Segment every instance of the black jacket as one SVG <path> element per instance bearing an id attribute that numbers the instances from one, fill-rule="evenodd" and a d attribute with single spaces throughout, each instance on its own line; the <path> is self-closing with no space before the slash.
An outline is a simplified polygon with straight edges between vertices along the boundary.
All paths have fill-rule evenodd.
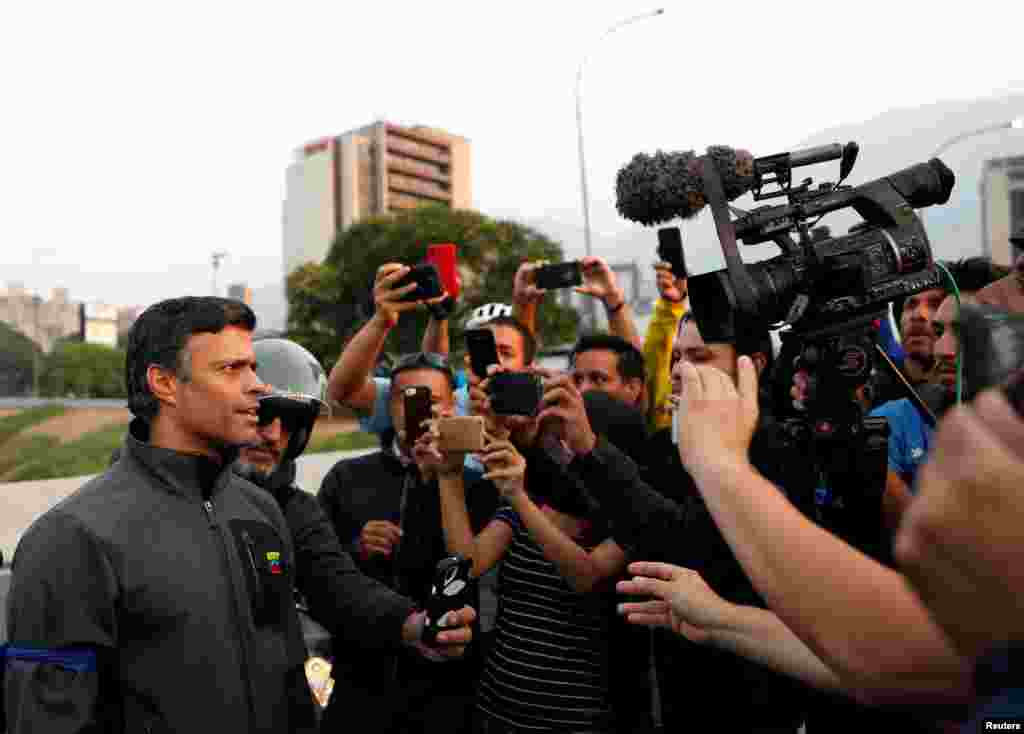
<path id="1" fill-rule="evenodd" d="M 6 684 L 9 732 L 80 732 L 273 732 L 313 731 L 315 706 L 304 675 L 305 650 L 292 598 L 294 554 L 285 521 L 272 497 L 229 470 L 233 455 L 221 463 L 148 445 L 147 425 L 135 420 L 116 464 L 39 518 L 22 537 L 15 555 L 8 607 L 8 631 L 15 659 L 9 662 Z M 68 655 L 77 648 L 81 669 L 40 656 L 55 651 Z"/>
<path id="2" fill-rule="evenodd" d="M 273 495 L 282 511 L 295 547 L 295 575 L 296 587 L 309 608 L 311 616 L 329 630 L 333 638 L 335 657 L 343 650 L 337 643 L 341 642 L 368 647 L 393 648 L 401 644 L 401 627 L 414 609 L 412 601 L 396 593 L 379 581 L 364 574 L 340 542 L 330 521 L 316 497 L 302 490 L 294 482 L 297 467 L 293 461 L 278 470 L 264 486 Z"/>
<path id="3" fill-rule="evenodd" d="M 422 606 L 426 601 L 437 562 L 448 555 L 441 525 L 440 504 L 437 482 L 422 483 L 415 467 L 404 467 L 391 451 L 383 451 L 339 462 L 324 478 L 318 497 L 338 536 L 363 571 Z M 478 642 L 473 642 L 463 659 L 438 665 L 423 660 L 416 652 L 402 648 L 391 656 L 357 643 L 352 645 L 343 658 L 336 659 L 334 668 L 335 688 L 323 722 L 325 732 L 357 720 L 374 721 L 377 731 L 420 731 L 442 726 L 445 731 L 455 732 L 467 726 L 472 709 L 472 693 L 480 666 Z M 391 558 L 376 557 L 366 560 L 357 555 L 356 541 L 364 525 L 370 520 L 390 520 L 404 529 L 401 543 Z M 497 496 L 478 495 L 471 500 L 471 518 L 477 532 L 492 517 L 497 505 Z M 474 630 L 475 640 L 479 640 L 479 627 Z"/>
<path id="4" fill-rule="evenodd" d="M 696 569 L 716 592 L 733 603 L 765 607 L 724 540 L 675 453 L 665 450 L 664 443 L 673 448 L 665 430 L 651 438 L 652 462 L 645 472 L 603 437 L 590 455 L 575 458 L 569 468 L 580 475 L 612 527 L 612 535 L 630 554 L 630 558 L 668 562 Z M 726 651 L 695 645 L 667 633 L 658 633 L 655 650 L 664 725 L 668 730 L 717 721 L 738 732 L 796 732 L 804 716 L 807 690 L 803 684 Z M 657 492 L 645 478 L 657 483 Z"/>

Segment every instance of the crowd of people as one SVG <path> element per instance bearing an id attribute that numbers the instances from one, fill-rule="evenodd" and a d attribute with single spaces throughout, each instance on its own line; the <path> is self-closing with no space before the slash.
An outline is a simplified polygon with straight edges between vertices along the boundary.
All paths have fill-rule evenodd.
<path id="1" fill-rule="evenodd" d="M 833 492 L 806 469 L 808 454 L 785 432 L 781 413 L 800 415 L 816 387 L 814 370 L 779 355 L 769 329 L 723 309 L 719 323 L 698 325 L 689 307 L 688 282 L 664 262 L 655 266 L 659 298 L 643 336 L 608 263 L 588 256 L 578 293 L 604 303 L 609 332 L 580 334 L 563 371 L 538 367 L 537 316 L 546 294 L 535 286 L 536 263 L 524 263 L 514 277 L 512 304 L 484 304 L 470 311 L 466 328 L 491 332 L 499 361 L 478 375 L 468 354 L 455 364 L 447 321 L 452 297 L 405 302 L 407 265 L 384 264 L 373 283 L 374 314 L 345 345 L 329 376 L 311 353 L 287 339 L 253 339 L 255 316 L 244 303 L 211 297 L 166 300 L 145 310 L 131 330 L 126 371 L 133 423 L 110 468 L 38 519 L 18 543 L 8 601 L 3 708 L 8 732 L 333 732 L 355 727 L 385 732 L 590 733 L 718 730 L 740 732 L 976 731 L 981 721 L 1020 721 L 1024 716 L 1019 645 L 1024 638 L 1024 421 L 1000 386 L 958 403 L 959 306 L 972 301 L 1024 312 L 1024 259 L 1003 271 L 981 258 L 945 263 L 951 288 L 923 291 L 893 304 L 894 326 L 883 320 L 877 337 L 892 361 L 845 396 L 861 415 L 888 420 L 887 468 L 876 490 Z M 296 486 L 296 464 L 325 405 L 355 410 L 363 430 L 379 435 L 380 450 L 336 463 L 318 488 Z M 456 553 L 472 561 L 469 603 L 446 615 L 436 641 L 423 638 L 437 562 Z M 502 374 L 524 372 L 542 377 L 543 398 L 535 415 L 497 413 L 490 389 Z M 332 690 L 326 702 L 311 693 L 301 613 L 330 631 Z M 399 356 L 385 377 L 378 370 L 387 337 L 405 313 L 432 306 L 420 352 Z M 438 426 L 459 414 L 481 417 L 486 441 L 478 451 L 446 450 Z M 404 396 L 413 388 L 429 392 L 431 417 L 421 426 L 407 425 Z M 827 503 L 861 527 L 852 534 L 823 520 Z"/>

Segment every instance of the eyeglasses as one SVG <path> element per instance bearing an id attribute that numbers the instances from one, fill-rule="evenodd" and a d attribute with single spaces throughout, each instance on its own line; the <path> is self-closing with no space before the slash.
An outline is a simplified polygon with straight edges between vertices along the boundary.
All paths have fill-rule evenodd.
<path id="1" fill-rule="evenodd" d="M 392 378 L 400 371 L 422 367 L 433 369 L 443 372 L 454 385 L 455 378 L 454 373 L 445 356 L 436 353 L 426 352 L 418 352 L 404 355 L 397 359 L 391 370 Z"/>
<path id="2" fill-rule="evenodd" d="M 282 429 L 292 433 L 311 424 L 319 412 L 319 407 L 315 403 L 277 396 L 269 395 L 259 399 L 258 418 L 258 425 L 262 428 L 268 426 L 276 419 L 281 419 Z"/>

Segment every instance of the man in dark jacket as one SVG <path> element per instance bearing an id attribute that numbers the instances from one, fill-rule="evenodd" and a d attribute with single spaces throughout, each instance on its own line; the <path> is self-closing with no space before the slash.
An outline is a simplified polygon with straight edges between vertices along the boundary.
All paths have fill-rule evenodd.
<path id="1" fill-rule="evenodd" d="M 461 655 L 472 636 L 473 609 L 463 608 L 453 622 L 460 627 L 439 634 L 437 648 L 420 645 L 425 615 L 411 600 L 361 572 L 344 549 L 316 498 L 295 485 L 296 460 L 306 447 L 317 417 L 325 406 L 326 375 L 315 357 L 300 345 L 285 339 L 262 339 L 253 344 L 258 376 L 272 391 L 260 397 L 258 441 L 242 449 L 234 471 L 271 493 L 283 512 L 295 546 L 295 579 L 297 588 L 315 618 L 332 632 L 333 654 L 340 657 L 345 644 L 369 648 L 392 649 L 403 643 L 417 648 L 429 660 Z"/>
<path id="2" fill-rule="evenodd" d="M 160 302 L 146 310 L 134 324 L 128 341 L 126 378 L 133 421 L 117 463 L 38 519 L 22 538 L 15 554 L 7 613 L 10 644 L 5 688 L 9 732 L 258 732 L 275 733 L 314 731 L 315 705 L 304 675 L 305 650 L 292 598 L 294 551 L 283 516 L 271 497 L 230 470 L 239 446 L 256 440 L 258 399 L 267 391 L 254 372 L 252 337 L 256 317 L 245 304 L 224 299 L 187 297 Z"/>
<path id="3" fill-rule="evenodd" d="M 420 469 L 412 457 L 406 436 L 403 396 L 404 389 L 420 385 L 429 388 L 433 405 L 443 412 L 454 410 L 454 375 L 443 358 L 428 353 L 415 353 L 402 358 L 393 366 L 389 411 L 398 432 L 392 449 L 340 462 L 324 478 L 318 497 L 337 534 L 362 571 L 422 606 L 427 599 L 437 561 L 448 555 L 443 536 L 437 479 L 432 472 Z M 349 655 L 335 663 L 335 693 L 325 714 L 324 728 L 338 727 L 353 718 L 352 705 L 371 712 L 378 732 L 467 731 L 470 724 L 474 689 L 479 665 L 479 646 L 470 644 L 464 660 L 447 664 L 441 670 L 406 650 L 398 650 L 396 655 L 384 655 L 369 647 L 352 647 Z M 493 514 L 497 504 L 497 494 L 475 496 L 471 511 L 479 528 Z"/>

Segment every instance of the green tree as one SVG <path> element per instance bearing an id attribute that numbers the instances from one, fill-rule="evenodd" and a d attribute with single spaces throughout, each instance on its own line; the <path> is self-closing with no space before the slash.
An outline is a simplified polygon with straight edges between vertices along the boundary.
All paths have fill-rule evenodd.
<path id="1" fill-rule="evenodd" d="M 31 392 L 33 385 L 33 374 L 35 369 L 42 364 L 41 350 L 30 338 L 3 322 L 0 322 L 0 395 L 23 395 Z"/>
<path id="2" fill-rule="evenodd" d="M 535 230 L 515 222 L 495 220 L 474 211 L 450 209 L 442 206 L 430 206 L 361 221 L 338 235 L 324 264 L 308 264 L 291 273 L 287 281 L 289 337 L 309 348 L 329 370 L 339 356 L 342 346 L 372 314 L 372 282 L 378 267 L 388 262 L 415 264 L 423 260 L 429 243 L 456 243 L 462 290 L 449 327 L 453 354 L 462 350 L 462 324 L 469 311 L 488 302 L 511 302 L 513 276 L 519 265 L 525 260 L 563 261 L 562 246 Z M 541 344 L 561 344 L 574 339 L 579 317 L 573 310 L 557 304 L 550 293 L 538 312 L 538 334 Z M 390 334 L 384 350 L 391 354 L 417 350 L 428 319 L 426 310 L 404 315 L 400 327 Z"/>
<path id="3" fill-rule="evenodd" d="M 47 359 L 40 381 L 40 390 L 45 396 L 60 397 L 72 394 L 77 397 L 116 398 L 127 396 L 124 381 L 126 355 L 124 350 L 103 345 L 68 341 L 57 344 Z"/>

